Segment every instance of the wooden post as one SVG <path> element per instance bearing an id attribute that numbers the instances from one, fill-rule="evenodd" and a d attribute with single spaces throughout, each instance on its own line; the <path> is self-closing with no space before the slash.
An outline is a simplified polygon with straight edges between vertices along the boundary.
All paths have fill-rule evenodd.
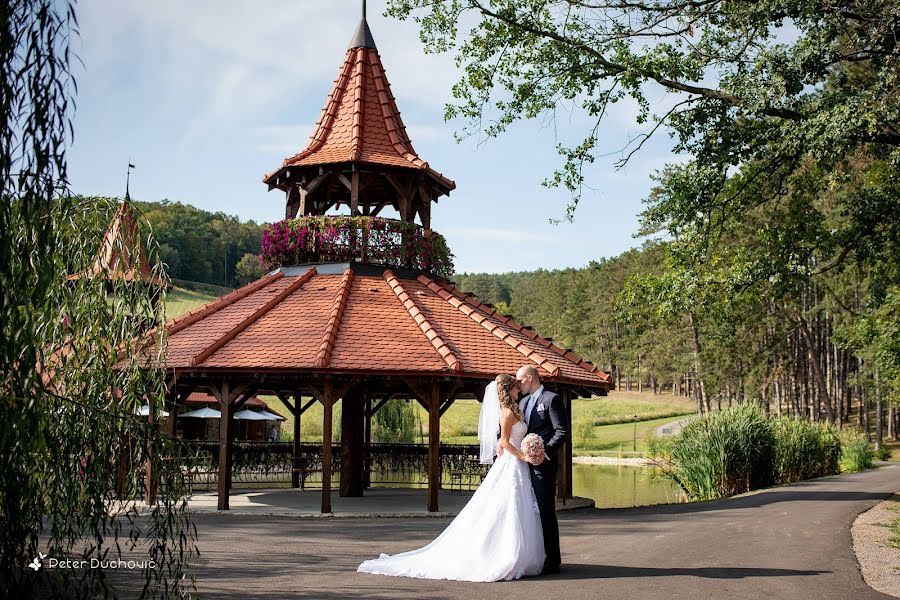
<path id="1" fill-rule="evenodd" d="M 341 473 L 339 493 L 341 497 L 359 497 L 363 495 L 363 448 L 365 415 L 364 398 L 358 389 L 344 394 L 342 401 L 341 422 L 342 429 L 340 450 L 341 454 Z"/>
<path id="2" fill-rule="evenodd" d="M 350 202 L 351 215 L 356 216 L 359 211 L 359 171 L 354 170 L 351 175 Z"/>
<path id="3" fill-rule="evenodd" d="M 167 433 L 173 438 L 175 438 L 177 433 L 177 418 L 179 409 L 179 405 L 174 402 L 172 402 L 169 408 L 169 416 L 166 424 L 167 426 Z"/>
<path id="4" fill-rule="evenodd" d="M 363 475 L 364 479 L 363 484 L 364 488 L 370 487 L 371 483 L 371 450 L 372 400 L 371 395 L 367 392 L 365 393 L 364 416 L 364 447 L 363 452 L 364 458 Z"/>
<path id="5" fill-rule="evenodd" d="M 229 497 L 231 484 L 234 432 L 233 418 L 234 407 L 231 401 L 231 388 L 227 381 L 222 383 L 218 396 L 221 412 L 219 438 L 219 461 L 218 488 L 218 510 L 229 510 Z"/>
<path id="6" fill-rule="evenodd" d="M 294 410 L 293 438 L 292 447 L 292 469 L 291 488 L 299 488 L 300 484 L 300 473 L 295 469 L 299 469 L 299 460 L 301 444 L 301 402 L 302 398 L 298 393 L 293 394 Z"/>
<path id="7" fill-rule="evenodd" d="M 565 445 L 566 461 L 566 473 L 567 473 L 565 490 L 566 498 L 572 499 L 573 495 L 573 438 L 574 434 L 572 421 L 573 409 L 573 399 L 574 395 L 570 392 L 565 403 L 566 407 L 566 413 L 568 440 Z"/>
<path id="8" fill-rule="evenodd" d="M 438 495 L 440 487 L 440 406 L 441 400 L 439 383 L 433 382 L 431 388 L 431 396 L 429 400 L 429 436 L 428 459 L 428 512 L 438 512 Z"/>
<path id="9" fill-rule="evenodd" d="M 328 381 L 325 385 L 325 389 L 323 401 L 323 425 L 322 430 L 323 434 L 322 457 L 322 486 L 321 509 L 321 513 L 331 513 L 331 481 L 332 459 L 332 446 L 331 442 L 332 434 L 332 418 L 334 398 L 333 397 L 334 391 L 332 382 Z"/>

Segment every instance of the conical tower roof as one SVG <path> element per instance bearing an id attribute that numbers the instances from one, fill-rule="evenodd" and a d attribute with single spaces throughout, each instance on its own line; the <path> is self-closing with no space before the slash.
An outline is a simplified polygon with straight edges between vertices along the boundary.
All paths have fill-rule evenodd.
<path id="1" fill-rule="evenodd" d="M 264 176 L 263 181 L 274 187 L 284 187 L 285 173 L 293 167 L 302 167 L 358 163 L 363 165 L 415 170 L 424 172 L 429 179 L 433 181 L 438 192 L 445 194 L 455 188 L 455 183 L 431 168 L 416 152 L 405 128 L 367 21 L 364 16 L 354 35 L 315 128 L 306 147 L 298 153 L 285 159 L 280 168 Z"/>
<path id="2" fill-rule="evenodd" d="M 105 233 L 97 255 L 90 267 L 85 271 L 67 276 L 70 281 L 82 278 L 104 278 L 110 280 L 139 281 L 156 285 L 166 285 L 163 281 L 152 272 L 144 245 L 140 237 L 138 217 L 127 198 L 117 210 Z"/>

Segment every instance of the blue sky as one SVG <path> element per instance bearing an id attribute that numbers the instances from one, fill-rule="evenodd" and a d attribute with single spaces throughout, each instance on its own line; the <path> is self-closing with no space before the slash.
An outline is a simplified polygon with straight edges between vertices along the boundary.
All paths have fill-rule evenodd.
<path id="1" fill-rule="evenodd" d="M 262 222 L 283 218 L 284 198 L 281 192 L 268 192 L 260 177 L 305 146 L 359 19 L 359 0 L 257 0 L 253 2 L 194 0 L 91 0 L 77 4 L 82 37 L 74 46 L 84 65 L 75 68 L 78 87 L 74 142 L 69 155 L 69 176 L 75 193 L 122 196 L 128 157 L 136 166 L 130 183 L 133 198 L 149 201 L 167 199 Z M 370 0 L 368 19 L 403 118 L 419 156 L 457 182 L 457 189 L 433 208 L 432 226 L 449 240 L 459 272 L 495 272 L 583 266 L 592 260 L 613 256 L 642 242 L 634 237 L 643 200 L 652 185 L 650 175 L 673 157 L 664 133 L 650 142 L 623 171 L 613 168 L 622 148 L 647 127 L 636 124 L 634 104 L 615 105 L 602 130 L 601 157 L 588 170 L 589 186 L 572 224 L 551 224 L 549 220 L 563 216 L 569 193 L 539 185 L 561 163 L 554 146 L 588 127 L 586 119 L 562 105 L 554 117 L 518 124 L 497 140 L 454 142 L 453 135 L 464 123 L 443 121 L 443 109 L 458 74 L 451 55 L 424 55 L 415 23 L 383 18 L 384 1 Z M 649 94 L 658 106 L 670 101 L 662 93 Z"/>

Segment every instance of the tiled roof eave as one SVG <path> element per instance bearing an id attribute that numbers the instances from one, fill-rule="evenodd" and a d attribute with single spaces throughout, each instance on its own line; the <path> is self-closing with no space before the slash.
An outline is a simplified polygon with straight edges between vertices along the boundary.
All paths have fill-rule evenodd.
<path id="1" fill-rule="evenodd" d="M 295 367 L 215 367 L 202 365 L 197 367 L 185 366 L 167 366 L 168 371 L 184 377 L 195 375 L 254 375 L 264 381 L 267 374 L 273 377 L 301 375 L 306 376 L 312 375 L 335 376 L 404 377 L 416 376 L 427 377 L 440 377 L 452 380 L 463 380 L 467 379 L 487 382 L 496 378 L 496 373 L 480 371 L 454 371 L 447 367 L 439 369 L 386 369 L 382 370 L 366 369 Z M 541 379 L 546 383 L 570 386 L 592 390 L 610 389 L 607 385 L 600 381 L 567 377 L 554 377 L 546 376 Z"/>

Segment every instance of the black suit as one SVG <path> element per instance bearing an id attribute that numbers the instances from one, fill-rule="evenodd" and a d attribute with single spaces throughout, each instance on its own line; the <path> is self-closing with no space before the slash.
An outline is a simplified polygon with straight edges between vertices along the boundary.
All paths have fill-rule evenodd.
<path id="1" fill-rule="evenodd" d="M 545 566 L 553 568 L 559 566 L 561 562 L 559 539 L 559 529 L 556 514 L 556 484 L 558 465 L 558 456 L 561 446 L 567 437 L 565 409 L 562 400 L 557 394 L 544 389 L 534 404 L 528 423 L 528 433 L 535 433 L 543 439 L 548 459 L 537 466 L 529 465 L 532 484 L 540 511 L 546 557 Z M 526 402 L 523 408 L 527 409 Z"/>

